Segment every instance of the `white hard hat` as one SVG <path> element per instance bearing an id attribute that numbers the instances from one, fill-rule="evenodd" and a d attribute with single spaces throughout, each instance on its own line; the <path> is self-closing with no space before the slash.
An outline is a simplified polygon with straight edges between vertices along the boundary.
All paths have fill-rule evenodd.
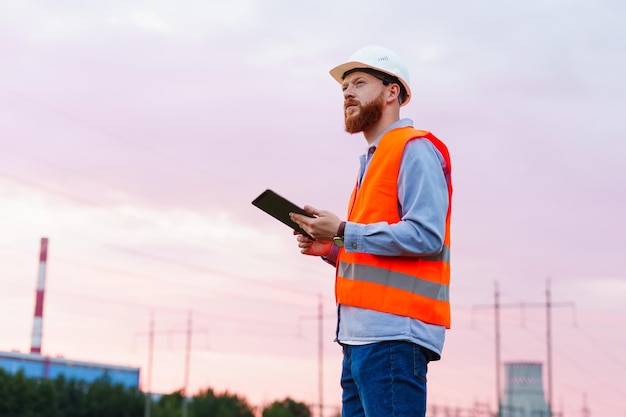
<path id="1" fill-rule="evenodd" d="M 401 102 L 401 106 L 407 105 L 411 98 L 411 91 L 409 85 L 409 74 L 406 66 L 396 53 L 387 48 L 376 46 L 367 46 L 355 52 L 349 59 L 349 61 L 330 70 L 330 75 L 341 84 L 347 73 L 358 69 L 371 69 L 396 77 L 406 92 L 406 98 Z M 393 82 L 393 79 L 389 81 Z"/>

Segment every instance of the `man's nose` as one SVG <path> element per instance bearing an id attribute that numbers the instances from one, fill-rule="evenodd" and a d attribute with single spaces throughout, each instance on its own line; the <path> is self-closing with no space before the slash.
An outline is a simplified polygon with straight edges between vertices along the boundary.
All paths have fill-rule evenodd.
<path id="1" fill-rule="evenodd" d="M 344 98 L 346 99 L 355 97 L 351 86 L 347 86 L 343 91 Z"/>

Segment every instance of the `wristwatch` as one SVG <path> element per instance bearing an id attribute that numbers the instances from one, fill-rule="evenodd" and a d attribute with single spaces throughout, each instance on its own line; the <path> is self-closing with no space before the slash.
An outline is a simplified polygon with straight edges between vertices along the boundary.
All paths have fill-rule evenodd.
<path id="1" fill-rule="evenodd" d="M 335 236 L 334 236 L 332 240 L 335 245 L 339 247 L 340 247 L 344 246 L 344 235 L 346 223 L 347 222 L 343 221 L 340 224 Z"/>

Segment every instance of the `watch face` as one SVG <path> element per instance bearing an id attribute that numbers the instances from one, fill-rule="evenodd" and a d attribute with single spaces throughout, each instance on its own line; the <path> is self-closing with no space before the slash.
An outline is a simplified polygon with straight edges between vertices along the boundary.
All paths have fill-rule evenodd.
<path id="1" fill-rule="evenodd" d="M 336 246 L 340 247 L 344 246 L 344 238 L 342 237 L 335 237 L 333 238 L 333 242 Z"/>

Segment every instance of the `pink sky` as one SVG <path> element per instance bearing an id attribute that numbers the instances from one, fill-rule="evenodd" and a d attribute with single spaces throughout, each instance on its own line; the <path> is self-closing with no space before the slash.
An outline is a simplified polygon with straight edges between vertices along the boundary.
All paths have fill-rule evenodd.
<path id="1" fill-rule="evenodd" d="M 625 414 L 626 283 L 625 254 L 626 104 L 626 5 L 616 1 L 534 1 L 511 4 L 460 1 L 316 2 L 305 7 L 285 0 L 212 2 L 132 1 L 92 5 L 27 1 L 0 3 L 0 316 L 0 350 L 29 351 L 40 237 L 50 238 L 42 352 L 74 359 L 146 367 L 149 314 L 154 311 L 157 329 L 152 388 L 166 393 L 182 387 L 187 313 L 194 311 L 190 390 L 207 387 L 239 393 L 258 405 L 288 396 L 311 403 L 318 400 L 317 296 L 324 302 L 323 369 L 324 400 L 329 416 L 340 403 L 339 372 L 341 353 L 334 339 L 333 270 L 321 261 L 300 255 L 289 230 L 249 204 L 264 188 L 271 188 L 295 201 L 343 214 L 366 141 L 343 133 L 340 90 L 327 71 L 362 46 L 375 43 L 394 49 L 409 65 L 414 98 L 402 113 L 449 144 L 454 166 L 452 285 L 453 323 L 441 361 L 431 365 L 429 375 L 430 404 L 469 408 L 476 402 L 495 404 L 493 312 L 475 307 L 493 303 L 494 282 L 499 282 L 502 304 L 542 303 L 548 278 L 554 302 L 576 306 L 553 309 L 554 408 L 578 416 L 585 398 L 593 416 Z M 544 309 L 509 309 L 502 312 L 502 361 L 546 361 Z"/>

